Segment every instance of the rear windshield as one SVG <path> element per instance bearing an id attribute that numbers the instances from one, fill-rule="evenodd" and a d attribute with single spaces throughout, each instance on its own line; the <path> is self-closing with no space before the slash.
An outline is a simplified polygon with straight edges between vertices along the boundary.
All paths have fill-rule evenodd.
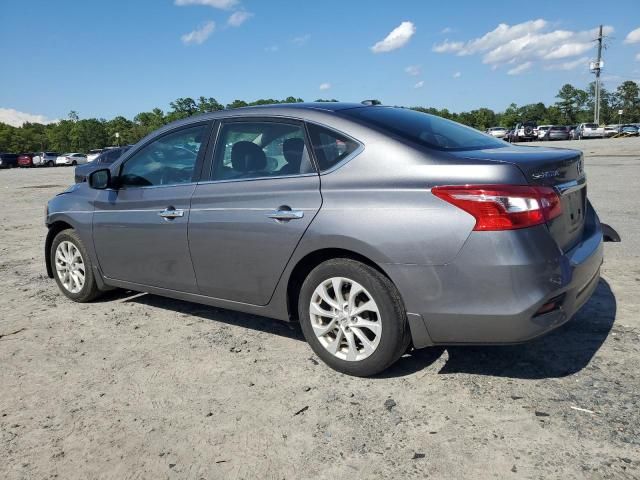
<path id="1" fill-rule="evenodd" d="M 440 117 L 403 108 L 385 107 L 370 107 L 366 107 L 343 110 L 342 114 L 356 119 L 369 126 L 409 141 L 431 148 L 447 151 L 455 151 L 505 147 L 505 142 L 466 126 Z"/>
<path id="2" fill-rule="evenodd" d="M 549 130 L 556 131 L 566 131 L 566 128 L 561 126 L 554 126 L 556 127 L 551 127 L 551 129 Z"/>
<path id="3" fill-rule="evenodd" d="M 585 124 L 585 128 L 587 128 L 594 129 L 599 127 L 595 124 L 591 123 L 587 124 Z"/>

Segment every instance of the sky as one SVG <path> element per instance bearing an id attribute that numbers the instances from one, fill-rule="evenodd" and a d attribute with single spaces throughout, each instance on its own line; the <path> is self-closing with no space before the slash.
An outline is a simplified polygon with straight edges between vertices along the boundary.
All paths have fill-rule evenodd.
<path id="1" fill-rule="evenodd" d="M 392 105 L 429 106 L 457 111 L 486 107 L 501 111 L 513 102 L 521 105 L 540 101 L 552 103 L 559 88 L 567 82 L 584 89 L 593 78 L 587 64 L 596 57 L 595 30 L 602 23 L 607 35 L 603 74 L 605 88 L 613 89 L 624 80 L 640 81 L 640 0 L 617 0 L 614 5 L 599 1 L 565 2 L 538 0 L 521 9 L 518 1 L 477 1 L 375 0 L 117 0 L 0 0 L 0 121 L 16 124 L 26 120 L 45 122 L 63 118 L 73 109 L 83 118 L 112 118 L 117 115 L 132 116 L 158 107 L 168 111 L 170 102 L 179 97 L 213 97 L 224 104 L 240 99 L 300 97 L 309 101 L 324 97 L 354 102 L 375 98 Z"/>

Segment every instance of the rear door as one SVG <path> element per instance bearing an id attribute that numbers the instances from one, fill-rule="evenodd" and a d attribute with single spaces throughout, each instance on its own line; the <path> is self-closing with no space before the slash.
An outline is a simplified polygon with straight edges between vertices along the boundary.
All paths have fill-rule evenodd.
<path id="1" fill-rule="evenodd" d="M 199 183 L 192 198 L 189 228 L 189 242 L 199 289 L 202 294 L 222 299 L 257 305 L 267 304 L 290 257 L 321 205 L 320 180 L 310 158 L 304 125 L 293 119 L 228 119 L 220 123 L 214 155 L 208 179 Z"/>

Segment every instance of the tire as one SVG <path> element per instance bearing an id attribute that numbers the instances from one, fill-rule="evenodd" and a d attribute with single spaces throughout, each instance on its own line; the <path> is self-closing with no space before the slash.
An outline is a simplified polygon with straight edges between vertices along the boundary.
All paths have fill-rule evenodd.
<path id="1" fill-rule="evenodd" d="M 89 302 L 97 298 L 102 293 L 98 288 L 94 275 L 90 257 L 83 243 L 77 233 L 72 229 L 66 229 L 57 234 L 52 243 L 50 253 L 50 257 L 51 265 L 55 280 L 63 294 L 72 300 L 79 303 L 84 303 Z M 70 245 L 74 246 L 80 257 L 83 266 L 75 268 L 76 275 L 69 273 L 66 277 L 60 269 L 64 265 L 70 265 L 70 262 L 63 261 L 75 256 L 75 251 L 68 246 Z M 84 273 L 84 280 L 80 288 L 78 288 L 79 271 Z M 57 256 L 59 247 L 61 244 L 61 264 L 57 265 L 58 260 Z"/>
<path id="2" fill-rule="evenodd" d="M 54 165 L 53 160 L 52 162 L 51 160 L 47 162 L 46 165 L 48 167 L 53 167 Z"/>
<path id="3" fill-rule="evenodd" d="M 410 334 L 406 318 L 406 314 L 400 295 L 391 281 L 377 270 L 363 263 L 348 258 L 338 258 L 323 262 L 311 271 L 301 286 L 298 304 L 298 311 L 303 334 L 314 352 L 330 367 L 345 374 L 361 377 L 375 375 L 392 365 L 407 349 L 410 343 Z M 346 306 L 349 295 L 353 290 L 353 307 L 361 308 L 365 305 L 373 305 L 373 309 L 366 309 L 353 316 L 348 315 L 355 310 Z M 336 304 L 337 298 L 343 299 L 343 311 L 332 309 L 331 304 Z M 316 330 L 330 325 L 334 327 L 320 335 L 316 335 Z M 340 298 L 336 297 L 333 285 L 340 285 Z M 362 341 L 363 335 L 368 342 L 369 348 Z M 321 311 L 329 314 L 329 316 L 320 315 Z M 325 301 L 328 296 L 331 303 Z M 330 352 L 332 346 L 335 353 Z"/>
<path id="4" fill-rule="evenodd" d="M 78 163 L 74 160 L 73 162 L 72 160 L 71 166 L 74 166 L 74 168 L 77 164 Z"/>

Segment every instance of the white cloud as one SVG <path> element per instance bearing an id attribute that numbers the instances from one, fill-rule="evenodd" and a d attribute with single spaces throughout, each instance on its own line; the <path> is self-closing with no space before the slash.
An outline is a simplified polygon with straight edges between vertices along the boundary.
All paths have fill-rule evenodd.
<path id="1" fill-rule="evenodd" d="M 480 37 L 466 41 L 453 41 L 447 40 L 433 46 L 433 51 L 439 53 L 451 53 L 459 56 L 480 55 L 483 63 L 490 65 L 494 69 L 504 65 L 520 64 L 509 71 L 519 73 L 523 65 L 531 63 L 525 70 L 531 67 L 536 62 L 541 62 L 544 66 L 549 65 L 549 61 L 581 56 L 594 47 L 593 39 L 598 35 L 596 29 L 583 31 L 549 30 L 549 23 L 542 19 L 536 19 L 513 25 L 500 24 L 493 30 Z M 604 30 L 605 35 L 613 32 L 613 28 L 605 25 Z"/>
<path id="2" fill-rule="evenodd" d="M 506 73 L 509 75 L 518 75 L 530 69 L 532 65 L 532 62 L 528 61 L 515 67 L 511 69 Z"/>
<path id="3" fill-rule="evenodd" d="M 239 0 L 175 0 L 175 5 L 180 6 L 200 5 L 213 7 L 214 8 L 227 10 L 232 8 L 239 4 Z"/>
<path id="4" fill-rule="evenodd" d="M 42 115 L 26 113 L 9 108 L 0 108 L 0 123 L 3 123 L 17 127 L 21 126 L 25 122 L 46 124 L 55 122 L 58 120 L 52 120 Z"/>
<path id="5" fill-rule="evenodd" d="M 462 74 L 458 71 L 459 72 L 456 72 L 452 75 L 454 79 L 455 78 L 460 78 Z"/>
<path id="6" fill-rule="evenodd" d="M 421 66 L 419 65 L 412 65 L 408 66 L 404 69 L 405 73 L 406 73 L 411 76 L 419 76 L 421 73 Z"/>
<path id="7" fill-rule="evenodd" d="M 636 53 L 635 59 L 636 61 L 640 61 L 640 53 L 638 53 L 637 55 Z"/>
<path id="8" fill-rule="evenodd" d="M 450 42 L 447 38 L 442 44 L 434 45 L 432 50 L 437 53 L 450 53 L 459 52 L 464 46 L 464 42 Z"/>
<path id="9" fill-rule="evenodd" d="M 294 44 L 298 46 L 302 46 L 304 45 L 310 40 L 311 36 L 310 34 L 306 34 L 296 37 L 295 37 L 291 40 Z"/>
<path id="10" fill-rule="evenodd" d="M 442 34 L 446 34 L 454 32 L 453 31 L 453 29 L 449 27 L 446 27 L 442 29 L 440 33 Z"/>
<path id="11" fill-rule="evenodd" d="M 423 88 L 425 83 L 424 80 L 420 80 L 422 81 L 418 81 L 414 86 L 415 89 Z"/>
<path id="12" fill-rule="evenodd" d="M 330 83 L 326 82 L 321 84 L 320 84 L 319 88 L 321 91 L 325 91 L 330 89 L 332 85 Z"/>
<path id="13" fill-rule="evenodd" d="M 416 29 L 414 24 L 408 21 L 404 21 L 387 35 L 384 40 L 378 42 L 370 49 L 375 53 L 389 52 L 402 47 L 406 44 L 415 33 Z"/>
<path id="14" fill-rule="evenodd" d="M 182 42 L 186 45 L 197 45 L 201 44 L 208 39 L 213 32 L 215 28 L 215 22 L 209 21 L 202 25 L 198 28 L 188 33 L 181 36 Z"/>
<path id="15" fill-rule="evenodd" d="M 265 52 L 270 53 L 274 53 L 278 51 L 279 49 L 278 45 L 270 45 L 272 46 L 265 47 L 264 50 Z"/>
<path id="16" fill-rule="evenodd" d="M 624 43 L 629 44 L 640 43 L 640 27 L 639 27 L 629 33 L 626 37 L 624 41 Z"/>
<path id="17" fill-rule="evenodd" d="M 560 63 L 546 65 L 544 68 L 546 70 L 572 70 L 578 67 L 582 66 L 586 69 L 588 67 L 589 57 L 582 57 L 578 59 L 571 61 Z"/>
<path id="18" fill-rule="evenodd" d="M 557 59 L 575 56 L 580 55 L 593 48 L 593 45 L 590 43 L 567 43 L 551 51 L 543 57 L 546 59 Z"/>
<path id="19" fill-rule="evenodd" d="M 244 10 L 240 10 L 231 14 L 227 21 L 228 25 L 234 27 L 238 27 L 244 23 L 245 21 L 254 16 L 254 14 L 250 12 Z"/>

